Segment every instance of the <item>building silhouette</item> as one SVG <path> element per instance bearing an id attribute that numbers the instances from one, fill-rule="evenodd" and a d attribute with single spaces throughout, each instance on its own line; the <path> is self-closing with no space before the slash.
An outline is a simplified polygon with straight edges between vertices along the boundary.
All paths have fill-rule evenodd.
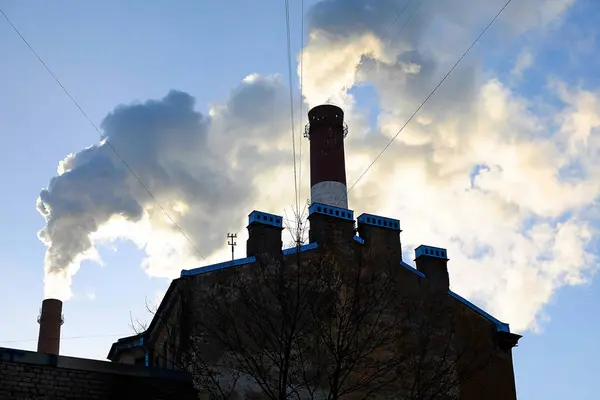
<path id="1" fill-rule="evenodd" d="M 190 364 L 183 361 L 192 341 L 199 340 L 196 328 L 207 315 L 203 310 L 217 310 L 205 302 L 211 297 L 201 297 L 244 276 L 252 277 L 256 270 L 269 270 L 269 265 L 287 266 L 294 271 L 311 270 L 314 275 L 305 279 L 321 279 L 315 271 L 328 275 L 333 270 L 342 281 L 347 271 L 366 271 L 370 279 L 361 285 L 383 288 L 386 293 L 371 291 L 368 297 L 410 300 L 406 306 L 395 305 L 384 313 L 383 321 L 398 330 L 409 332 L 397 336 L 402 343 L 387 344 L 374 351 L 369 364 L 389 357 L 391 348 L 399 355 L 404 347 L 414 349 L 416 343 L 429 342 L 434 349 L 420 372 L 408 371 L 412 363 L 406 358 L 385 374 L 391 391 L 374 392 L 368 398 L 516 399 L 512 352 L 521 336 L 510 332 L 509 325 L 498 320 L 450 289 L 447 250 L 423 244 L 415 249 L 415 269 L 403 261 L 399 219 L 364 213 L 356 217 L 348 205 L 344 151 L 344 139 L 348 131 L 342 109 L 328 104 L 311 108 L 305 136 L 310 140 L 311 184 L 308 242 L 284 249 L 282 240 L 283 220 L 281 216 L 254 210 L 248 216 L 247 257 L 190 270 L 183 270 L 180 277 L 172 281 L 149 326 L 140 334 L 120 339 L 112 345 L 108 357 L 114 363 L 133 364 L 172 369 L 186 369 Z M 201 350 L 204 362 L 217 364 L 226 354 L 235 350 L 209 334 L 201 339 L 206 345 Z M 442 385 L 441 380 L 427 385 L 445 388 L 435 395 L 429 393 L 420 397 L 414 394 L 414 388 L 441 367 L 448 368 L 444 380 L 455 382 Z M 336 311 L 319 296 L 320 305 L 315 307 L 329 323 Z M 411 306 L 421 325 L 415 329 L 414 319 L 406 320 L 406 327 L 395 323 Z M 438 327 L 428 331 L 421 330 L 425 309 L 436 309 L 426 325 Z M 250 398 L 248 385 L 240 384 L 235 398 Z M 360 380 L 361 373 L 354 371 L 348 381 Z M 407 387 L 412 387 L 413 395 L 402 397 Z M 471 349 L 467 358 L 461 349 Z M 352 293 L 358 293 L 362 287 L 356 287 Z M 235 316 L 244 319 L 244 313 Z M 210 318 L 219 318 L 216 313 Z M 325 268 L 314 267 L 319 264 Z"/>

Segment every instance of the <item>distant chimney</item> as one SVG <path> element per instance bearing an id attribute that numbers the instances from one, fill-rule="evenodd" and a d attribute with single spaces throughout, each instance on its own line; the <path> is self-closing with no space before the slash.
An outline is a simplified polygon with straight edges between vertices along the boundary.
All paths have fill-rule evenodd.
<path id="1" fill-rule="evenodd" d="M 415 259 L 417 270 L 421 271 L 425 275 L 428 282 L 433 289 L 447 291 L 449 288 L 449 277 L 447 265 L 448 260 L 446 249 L 423 245 L 421 245 L 415 249 Z"/>
<path id="2" fill-rule="evenodd" d="M 43 353 L 55 355 L 59 355 L 61 326 L 64 322 L 62 314 L 62 301 L 55 299 L 44 299 L 42 305 L 40 314 L 38 317 L 38 322 L 40 326 L 37 351 Z"/>
<path id="3" fill-rule="evenodd" d="M 346 181 L 344 146 L 344 139 L 348 131 L 347 127 L 344 122 L 344 113 L 342 109 L 333 105 L 326 104 L 313 107 L 308 114 L 309 123 L 306 127 L 305 135 L 310 141 L 310 162 L 311 204 L 317 203 L 347 209 L 348 205 Z"/>

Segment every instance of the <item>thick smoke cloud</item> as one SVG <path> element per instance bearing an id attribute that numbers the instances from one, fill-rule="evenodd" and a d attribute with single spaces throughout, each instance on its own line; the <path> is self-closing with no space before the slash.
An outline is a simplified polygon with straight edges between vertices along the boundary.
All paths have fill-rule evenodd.
<path id="1" fill-rule="evenodd" d="M 545 305 L 559 287 L 587 282 L 599 263 L 592 246 L 598 231 L 596 207 L 599 194 L 599 164 L 581 144 L 598 145 L 599 94 L 559 86 L 551 87 L 551 93 L 563 105 L 558 110 L 536 98 L 536 104 L 481 64 L 477 56 L 503 52 L 518 34 L 535 34 L 556 25 L 573 0 L 546 2 L 542 8 L 536 1 L 513 2 L 485 38 L 495 47 L 467 57 L 351 193 L 351 208 L 401 217 L 407 260 L 411 250 L 422 242 L 449 248 L 452 287 L 485 307 L 518 330 L 537 328 Z M 310 105 L 332 98 L 346 107 L 351 132 L 347 140 L 349 183 L 354 182 L 388 141 L 393 137 L 505 1 L 411 2 L 403 16 L 396 18 L 407 1 L 330 0 L 317 3 L 309 15 L 311 38 L 305 50 L 305 94 Z M 366 83 L 376 90 L 378 105 L 376 125 L 370 125 L 363 110 L 356 106 L 351 89 Z M 520 72 L 535 62 L 530 56 L 525 66 L 516 54 L 513 69 Z M 532 112 L 549 108 L 554 114 Z M 414 10 L 414 17 L 402 28 Z M 579 171 L 574 177 L 567 171 Z"/>
<path id="2" fill-rule="evenodd" d="M 278 120 L 274 111 L 285 97 L 284 87 L 278 77 L 268 78 L 253 76 L 246 79 L 224 104 L 215 104 L 210 116 L 205 116 L 195 110 L 194 98 L 185 92 L 171 91 L 163 99 L 119 106 L 106 116 L 101 126 L 107 139 L 78 153 L 67 156 L 59 165 L 58 174 L 40 194 L 37 207 L 48 223 L 38 236 L 48 246 L 45 259 L 46 283 L 46 296 L 70 298 L 70 281 L 84 259 L 99 259 L 93 243 L 102 240 L 112 240 L 121 237 L 133 240 L 147 252 L 145 266 L 152 275 L 171 276 L 182 268 L 196 266 L 202 257 L 207 257 L 222 246 L 224 231 L 239 226 L 241 217 L 230 210 L 247 208 L 258 193 L 253 182 L 266 160 L 272 169 L 288 159 L 275 147 L 258 148 L 255 137 L 269 138 L 274 147 L 285 130 L 285 119 Z M 157 200 L 194 244 L 188 242 L 156 203 Z M 121 160 L 126 163 L 153 196 L 153 199 Z M 119 155 L 110 148 L 109 142 Z"/>
<path id="3" fill-rule="evenodd" d="M 357 213 L 369 212 L 401 218 L 403 227 L 402 241 L 408 261 L 415 246 L 422 243 L 449 248 L 452 289 L 477 302 L 518 331 L 538 328 L 546 305 L 559 288 L 588 281 L 599 263 L 592 247 L 597 234 L 600 167 L 600 92 L 568 87 L 555 79 L 548 88 L 553 99 L 530 99 L 481 60 L 482 55 L 509 57 L 504 53 L 520 34 L 537 35 L 558 24 L 574 0 L 539 1 L 525 0 L 513 2 L 485 37 L 486 44 L 475 48 L 350 194 L 350 205 Z M 249 75 L 225 101 L 213 104 L 206 117 L 195 111 L 192 97 L 176 91 L 159 100 L 117 107 L 102 123 L 109 140 L 207 258 L 223 248 L 225 231 L 242 229 L 245 213 L 256 207 L 277 213 L 293 202 L 287 89 L 280 78 Z M 303 89 L 308 107 L 330 100 L 344 107 L 350 132 L 346 141 L 348 181 L 352 184 L 435 86 L 468 45 L 505 2 L 500 0 L 411 1 L 404 14 L 397 16 L 407 0 L 326 0 L 316 3 L 308 15 L 310 37 L 304 50 Z M 145 269 L 154 276 L 168 276 L 199 263 L 199 257 L 105 144 L 100 143 L 60 162 L 58 175 L 40 195 L 38 208 L 48 221 L 40 236 L 49 247 L 46 255 L 47 295 L 69 296 L 70 279 L 83 259 L 97 258 L 95 243 L 121 237 L 132 240 L 146 252 Z M 376 122 L 354 97 L 352 89 L 368 84 L 376 91 Z M 534 55 L 514 55 L 511 80 L 519 80 L 525 70 L 537 64 Z M 308 187 L 308 157 L 302 161 L 304 196 Z"/>

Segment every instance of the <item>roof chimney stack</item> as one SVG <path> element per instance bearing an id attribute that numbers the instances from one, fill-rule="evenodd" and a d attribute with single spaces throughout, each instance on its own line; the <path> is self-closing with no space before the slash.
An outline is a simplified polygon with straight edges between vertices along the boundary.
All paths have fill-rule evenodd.
<path id="1" fill-rule="evenodd" d="M 346 181 L 344 146 L 344 139 L 349 129 L 344 122 L 344 113 L 342 109 L 334 105 L 326 104 L 314 107 L 308 112 L 309 123 L 306 127 L 304 136 L 310 140 L 310 169 L 311 191 L 311 204 L 317 203 L 347 209 L 348 205 Z"/>
<path id="2" fill-rule="evenodd" d="M 282 241 L 283 218 L 280 216 L 254 210 L 249 216 L 248 221 L 249 221 L 247 229 L 249 234 L 246 248 L 248 257 L 264 254 L 268 254 L 277 257 L 281 256 L 283 244 Z"/>
<path id="3" fill-rule="evenodd" d="M 40 326 L 37 351 L 43 353 L 55 355 L 59 355 L 61 326 L 64 321 L 62 314 L 62 301 L 55 299 L 45 299 L 42 304 L 42 308 L 38 317 L 38 322 Z"/>
<path id="4" fill-rule="evenodd" d="M 426 275 L 427 280 L 432 288 L 446 292 L 449 290 L 449 277 L 447 263 L 449 259 L 447 257 L 447 249 L 424 245 L 420 245 L 415 250 L 415 260 L 417 269 Z"/>

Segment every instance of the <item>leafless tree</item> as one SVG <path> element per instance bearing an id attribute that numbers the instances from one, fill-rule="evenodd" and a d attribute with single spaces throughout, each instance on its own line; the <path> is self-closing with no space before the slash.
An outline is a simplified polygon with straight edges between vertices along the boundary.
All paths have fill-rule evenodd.
<path id="1" fill-rule="evenodd" d="M 398 265 L 391 265 L 384 255 L 365 253 L 347 258 L 343 253 L 326 253 L 320 249 L 306 254 L 300 252 L 301 241 L 296 239 L 297 253 L 286 258 L 266 254 L 257 256 L 257 262 L 250 265 L 229 268 L 187 278 L 179 292 L 177 309 L 161 317 L 165 333 L 161 342 L 154 345 L 155 353 L 170 359 L 171 366 L 191 371 L 198 389 L 212 399 L 369 399 L 373 398 L 422 400 L 458 399 L 458 384 L 486 367 L 489 360 L 489 348 L 475 340 L 459 341 L 457 332 L 470 330 L 468 326 L 458 326 L 455 305 L 446 294 L 427 287 L 408 287 Z M 299 228 L 295 237 L 301 237 Z"/>

